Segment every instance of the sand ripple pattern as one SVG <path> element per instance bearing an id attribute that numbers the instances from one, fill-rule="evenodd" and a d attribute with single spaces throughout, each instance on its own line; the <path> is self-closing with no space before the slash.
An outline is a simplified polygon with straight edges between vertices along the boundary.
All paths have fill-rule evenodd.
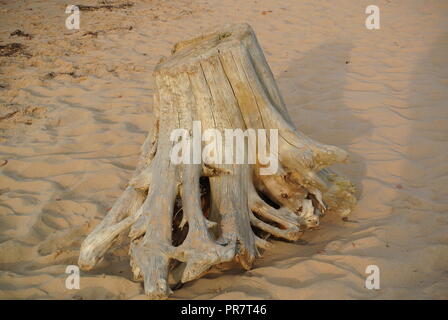
<path id="1" fill-rule="evenodd" d="M 209 26 L 233 22 L 248 22 L 254 27 L 297 127 L 317 140 L 342 147 L 349 151 L 353 163 L 337 168 L 357 184 L 359 203 L 349 222 L 326 216 L 319 232 L 308 232 L 299 243 L 276 242 L 251 271 L 245 272 L 226 266 L 214 270 L 204 278 L 188 284 L 174 294 L 173 298 L 268 299 L 448 298 L 448 62 L 448 1 L 376 1 L 381 10 L 381 30 L 369 31 L 364 26 L 364 9 L 371 2 L 342 0 L 336 5 L 330 0 L 297 1 L 177 0 L 132 1 L 135 5 L 118 10 L 99 10 L 82 13 L 81 30 L 75 33 L 65 29 L 65 5 L 59 1 L 0 1 L 1 23 L 0 44 L 21 43 L 24 50 L 0 58 L 0 298 L 55 299 L 145 299 L 141 284 L 132 281 L 125 245 L 111 252 L 98 270 L 81 274 L 81 290 L 65 289 L 65 266 L 76 263 L 81 241 L 102 218 L 126 184 L 137 160 L 139 148 L 152 124 L 152 70 L 161 56 L 167 54 L 175 41 L 193 36 Z M 364 287 L 365 269 L 370 264 L 379 265 L 381 272 L 381 290 L 368 290 Z M 33 37 L 10 36 L 17 28 Z"/>

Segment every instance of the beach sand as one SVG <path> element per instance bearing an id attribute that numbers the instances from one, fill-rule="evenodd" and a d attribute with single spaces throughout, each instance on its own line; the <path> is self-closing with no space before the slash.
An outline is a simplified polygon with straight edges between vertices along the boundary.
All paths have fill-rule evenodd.
<path id="1" fill-rule="evenodd" d="M 0 215 L 0 299 L 145 299 L 142 283 L 132 281 L 126 246 L 120 246 L 108 254 L 104 262 L 92 272 L 81 272 L 80 290 L 68 290 L 65 285 L 67 265 L 76 264 L 81 241 L 102 219 L 126 185 L 136 164 L 140 147 L 153 123 L 152 96 L 154 89 L 152 71 L 161 56 L 168 55 L 175 42 L 193 37 L 214 26 L 230 23 L 247 22 L 254 28 L 297 128 L 315 140 L 341 147 L 350 153 L 351 162 L 334 168 L 354 181 L 359 202 L 347 223 L 334 216 L 324 217 L 319 230 L 307 232 L 298 243 L 273 242 L 274 246 L 255 262 L 253 270 L 246 272 L 238 268 L 221 270 L 216 268 L 203 278 L 186 284 L 170 298 L 177 299 L 448 299 L 448 1 L 374 1 L 381 11 L 381 30 L 367 30 L 365 9 L 373 1 L 355 0 L 262 1 L 218 0 L 131 0 L 134 6 L 81 12 L 81 27 L 79 31 L 65 29 L 66 3 L 54 0 L 0 1 L 0 46 L 15 43 L 0 50 Z M 366 269 L 371 264 L 380 268 L 380 290 L 370 290 L 365 287 Z M 93 1 L 79 1 L 79 4 L 99 4 Z M 17 28 L 25 33 L 12 35 Z M 126 3 L 109 1 L 114 5 Z"/>

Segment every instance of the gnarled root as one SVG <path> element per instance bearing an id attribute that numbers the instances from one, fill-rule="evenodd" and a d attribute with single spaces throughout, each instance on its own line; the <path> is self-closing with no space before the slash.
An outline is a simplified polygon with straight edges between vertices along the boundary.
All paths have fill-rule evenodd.
<path id="1" fill-rule="evenodd" d="M 307 137 L 294 128 L 269 68 L 252 30 L 247 24 L 228 27 L 192 40 L 178 43 L 173 50 L 173 55 L 159 64 L 155 71 L 157 88 L 154 103 L 158 118 L 153 136 L 148 137 L 142 148 L 142 155 L 133 177 L 128 186 L 105 218 L 83 242 L 78 263 L 84 269 L 90 269 L 98 263 L 120 234 L 129 232 L 131 264 L 135 279 L 143 280 L 146 294 L 153 299 L 165 298 L 172 292 L 168 281 L 171 274 L 175 282 L 186 282 L 200 277 L 215 264 L 236 260 L 246 269 L 251 269 L 255 258 L 260 256 L 260 250 L 271 246 L 264 235 L 295 242 L 307 228 L 315 228 L 324 214 L 334 212 L 344 217 L 352 210 L 356 202 L 353 185 L 347 180 L 326 168 L 334 163 L 347 161 L 347 154 L 339 148 L 322 144 Z M 185 140 L 194 141 L 194 121 L 201 121 L 202 130 L 213 129 L 221 136 L 228 129 L 255 129 L 278 130 L 278 141 L 266 140 L 266 147 L 277 145 L 275 152 L 278 168 L 274 173 L 263 174 L 266 164 L 261 163 L 223 164 L 219 161 L 208 161 L 222 153 L 216 136 L 208 154 L 190 162 L 174 163 L 172 158 L 173 144 L 171 133 L 177 129 L 183 129 Z M 247 152 L 250 147 L 245 139 L 242 149 Z M 189 144 L 188 150 L 195 156 L 195 146 Z M 204 190 L 203 178 L 209 183 Z M 205 142 L 200 140 L 201 148 Z"/>

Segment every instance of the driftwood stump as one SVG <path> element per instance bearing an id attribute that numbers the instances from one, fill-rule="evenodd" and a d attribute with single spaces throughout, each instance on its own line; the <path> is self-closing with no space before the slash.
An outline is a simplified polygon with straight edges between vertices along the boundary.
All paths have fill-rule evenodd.
<path id="1" fill-rule="evenodd" d="M 326 168 L 333 163 L 347 161 L 347 153 L 336 147 L 322 144 L 313 140 L 296 130 L 289 116 L 275 81 L 254 33 L 248 24 L 229 26 L 191 40 L 177 43 L 172 50 L 172 55 L 159 63 L 154 72 L 157 88 L 153 105 L 158 114 L 154 133 L 149 135 L 142 147 L 141 157 L 130 183 L 104 219 L 82 243 L 79 261 L 80 267 L 88 271 L 98 263 L 120 234 L 129 231 L 131 265 L 135 278 L 144 280 L 145 293 L 152 298 L 165 298 L 172 292 L 168 283 L 169 274 L 179 281 L 186 282 L 198 278 L 214 265 L 236 259 L 245 269 L 250 269 L 261 248 L 268 248 L 267 235 L 291 241 L 297 240 L 305 229 L 316 227 L 322 215 L 333 212 L 346 217 L 355 206 L 354 188 L 349 181 Z M 194 121 L 201 121 L 202 131 L 211 128 L 223 133 L 225 129 L 278 129 L 278 169 L 275 174 L 264 175 L 259 172 L 265 166 L 260 163 L 226 164 L 201 162 L 190 164 L 173 164 L 170 157 L 174 143 L 169 137 L 173 130 L 183 127 L 191 135 Z"/>

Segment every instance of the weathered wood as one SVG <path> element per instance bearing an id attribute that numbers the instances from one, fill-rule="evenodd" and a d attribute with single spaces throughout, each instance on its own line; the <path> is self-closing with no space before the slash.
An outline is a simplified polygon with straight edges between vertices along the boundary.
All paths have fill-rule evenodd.
<path id="1" fill-rule="evenodd" d="M 105 218 L 83 242 L 78 264 L 84 269 L 91 269 L 99 262 L 119 234 L 129 230 L 131 264 L 135 278 L 143 280 L 146 294 L 155 299 L 165 298 L 172 292 L 167 280 L 171 271 L 176 281 L 186 282 L 198 278 L 214 265 L 236 259 L 245 269 L 250 269 L 255 258 L 260 255 L 259 250 L 269 247 L 269 243 L 256 234 L 256 230 L 290 241 L 296 241 L 305 229 L 316 227 L 323 213 L 336 212 L 345 218 L 355 206 L 354 188 L 350 182 L 327 169 L 333 163 L 346 161 L 347 153 L 337 147 L 320 144 L 296 130 L 289 116 L 278 88 L 253 31 L 248 24 L 228 26 L 200 37 L 175 44 L 171 56 L 158 64 L 154 72 L 157 89 L 154 100 L 158 118 L 154 135 L 148 137 L 142 149 L 141 158 L 130 184 Z M 203 131 L 212 128 L 222 132 L 226 129 L 278 129 L 278 148 L 279 170 L 273 175 L 260 175 L 261 164 L 211 164 L 207 163 L 174 165 L 169 159 L 173 144 L 169 135 L 174 129 L 183 128 L 191 131 L 195 120 L 201 121 Z M 173 226 L 175 202 L 180 196 L 183 217 L 179 227 L 188 228 L 185 238 L 179 246 L 173 246 Z M 200 176 L 208 176 L 210 187 L 207 197 L 211 205 L 205 217 L 201 199 Z M 269 202 L 273 202 L 280 208 L 274 208 Z M 181 262 L 173 265 L 174 260 Z"/>

